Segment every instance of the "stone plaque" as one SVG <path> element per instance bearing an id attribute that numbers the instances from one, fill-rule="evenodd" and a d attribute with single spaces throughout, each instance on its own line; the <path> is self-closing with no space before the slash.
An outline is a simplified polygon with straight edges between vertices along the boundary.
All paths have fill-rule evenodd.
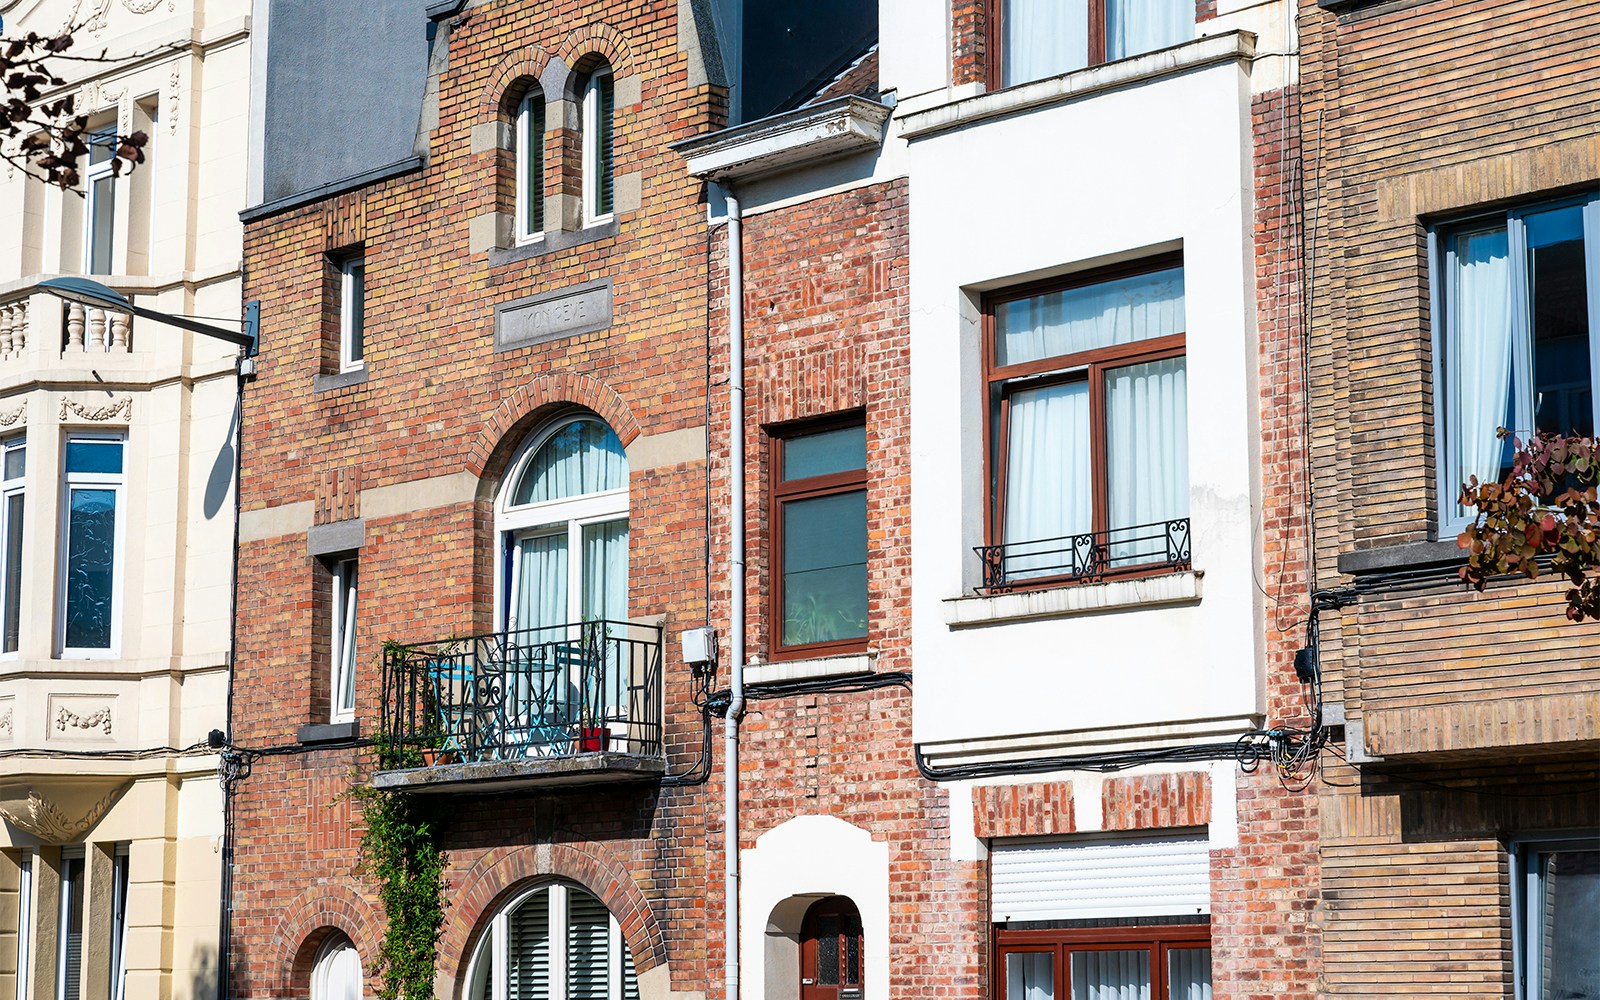
<path id="1" fill-rule="evenodd" d="M 611 325 L 612 283 L 609 278 L 521 299 L 496 307 L 495 350 L 504 352 L 568 337 L 605 330 Z"/>

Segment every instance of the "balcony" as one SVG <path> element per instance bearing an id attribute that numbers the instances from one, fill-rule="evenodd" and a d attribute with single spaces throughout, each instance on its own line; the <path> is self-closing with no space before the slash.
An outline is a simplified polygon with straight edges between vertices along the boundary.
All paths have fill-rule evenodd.
<path id="1" fill-rule="evenodd" d="M 1190 519 L 1181 518 L 1145 524 L 1052 538 L 975 547 L 983 568 L 982 593 L 997 594 L 1025 588 L 1090 582 L 1190 569 L 1191 561 Z"/>
<path id="2" fill-rule="evenodd" d="M 63 354 L 86 354 L 127 353 L 131 350 L 133 316 L 68 302 L 30 287 L 0 297 L 0 362 L 23 357 L 33 348 Z"/>
<path id="3" fill-rule="evenodd" d="M 666 771 L 662 737 L 661 626 L 628 622 L 592 621 L 387 647 L 384 655 L 382 742 L 392 764 L 374 777 L 373 787 L 418 792 L 580 784 L 652 780 Z"/>

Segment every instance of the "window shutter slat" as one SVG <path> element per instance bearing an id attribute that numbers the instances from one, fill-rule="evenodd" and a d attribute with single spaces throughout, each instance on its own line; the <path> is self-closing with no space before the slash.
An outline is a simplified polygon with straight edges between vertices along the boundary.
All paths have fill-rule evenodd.
<path id="1" fill-rule="evenodd" d="M 582 892 L 574 890 L 569 893 L 568 913 L 567 1000 L 609 1000 L 609 912 L 599 900 Z"/>
<path id="2" fill-rule="evenodd" d="M 508 920 L 508 965 L 507 992 L 508 1000 L 550 1000 L 550 937 L 548 893 L 541 891 L 528 899 Z"/>
<path id="3" fill-rule="evenodd" d="M 599 162 L 596 188 L 598 201 L 598 214 L 604 215 L 613 211 L 613 128 L 614 106 L 614 78 L 609 72 L 597 80 L 599 106 L 598 115 Z"/>
<path id="4" fill-rule="evenodd" d="M 1106 840 L 1054 839 L 995 845 L 991 855 L 994 920 L 1005 921 L 1179 915 L 1209 913 L 1209 851 L 1205 834 L 1197 832 Z"/>

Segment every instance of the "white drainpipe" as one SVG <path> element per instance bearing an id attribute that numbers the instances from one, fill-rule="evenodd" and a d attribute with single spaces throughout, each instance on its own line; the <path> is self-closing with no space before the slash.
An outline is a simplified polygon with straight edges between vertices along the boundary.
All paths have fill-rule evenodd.
<path id="1" fill-rule="evenodd" d="M 729 644 L 730 698 L 724 726 L 725 976 L 725 1000 L 739 1000 L 739 886 L 738 751 L 739 722 L 745 707 L 743 668 L 745 657 L 745 498 L 743 311 L 742 227 L 739 202 L 730 187 L 727 197 L 729 361 L 730 531 L 730 607 Z"/>

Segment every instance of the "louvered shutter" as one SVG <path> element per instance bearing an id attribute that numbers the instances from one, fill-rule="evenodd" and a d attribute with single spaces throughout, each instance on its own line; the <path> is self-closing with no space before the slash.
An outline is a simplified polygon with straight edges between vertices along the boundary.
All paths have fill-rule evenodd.
<path id="1" fill-rule="evenodd" d="M 621 946 L 622 960 L 622 1000 L 640 1000 L 639 989 L 634 961 L 627 943 L 623 941 Z"/>
<path id="2" fill-rule="evenodd" d="M 573 888 L 568 894 L 567 963 L 567 1000 L 609 1000 L 609 939 L 610 917 L 608 910 L 598 899 Z"/>
<path id="3" fill-rule="evenodd" d="M 598 111 L 598 157 L 596 183 L 597 215 L 609 214 L 613 209 L 613 144 L 614 80 L 612 74 L 607 72 L 596 80 Z"/>
<path id="4" fill-rule="evenodd" d="M 991 854 L 992 912 L 995 922 L 1183 915 L 1209 913 L 1209 847 L 1203 832 L 1112 838 L 1073 837 L 994 843 Z"/>
<path id="5" fill-rule="evenodd" d="M 552 1000 L 550 978 L 551 967 L 550 956 L 549 896 L 547 891 L 540 891 L 527 899 L 509 918 L 507 929 L 508 954 L 507 987 L 507 1000 Z"/>

